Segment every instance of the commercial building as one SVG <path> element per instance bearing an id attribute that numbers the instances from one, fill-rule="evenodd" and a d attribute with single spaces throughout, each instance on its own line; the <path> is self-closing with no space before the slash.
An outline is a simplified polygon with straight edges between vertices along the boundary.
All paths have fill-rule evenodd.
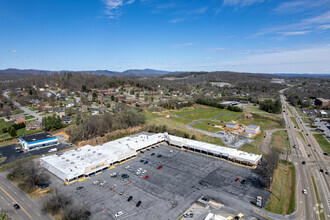
<path id="1" fill-rule="evenodd" d="M 238 127 L 238 123 L 237 122 L 232 120 L 233 121 L 231 121 L 227 123 L 226 122 L 226 127 L 231 128 L 237 129 Z"/>
<path id="2" fill-rule="evenodd" d="M 329 99 L 320 98 L 316 98 L 314 103 L 315 105 L 315 106 L 323 108 L 321 107 L 325 107 L 329 105 L 330 101 Z"/>
<path id="3" fill-rule="evenodd" d="M 40 159 L 41 165 L 57 176 L 61 179 L 68 182 L 100 172 L 118 163 L 124 162 L 126 160 L 135 157 L 138 153 L 140 151 L 162 142 L 166 142 L 171 145 L 200 153 L 225 159 L 239 163 L 252 166 L 256 166 L 261 159 L 261 155 L 257 155 L 248 153 L 234 149 L 206 143 L 170 135 L 166 133 L 158 133 L 156 134 L 141 134 L 122 138 L 96 146 L 87 145 L 76 149 L 44 157 Z"/>
<path id="4" fill-rule="evenodd" d="M 251 133 L 255 134 L 259 132 L 260 128 L 259 126 L 255 125 L 249 125 L 249 126 L 245 128 L 245 132 Z"/>
<path id="5" fill-rule="evenodd" d="M 57 145 L 59 144 L 59 142 L 58 138 L 50 134 L 45 132 L 46 133 L 41 133 L 25 136 L 19 137 L 19 141 L 22 146 L 24 149 L 25 150 L 31 150 L 39 148 L 47 147 Z"/>

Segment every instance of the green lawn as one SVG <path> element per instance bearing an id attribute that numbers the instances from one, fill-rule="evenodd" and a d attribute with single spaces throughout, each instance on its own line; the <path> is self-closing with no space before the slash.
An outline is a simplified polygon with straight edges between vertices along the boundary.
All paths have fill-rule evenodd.
<path id="1" fill-rule="evenodd" d="M 221 115 L 222 114 L 228 114 L 226 115 L 222 116 L 223 117 L 216 119 L 222 121 L 227 121 L 234 120 L 242 115 L 244 113 L 239 112 L 235 112 L 229 111 L 225 109 L 209 109 L 208 111 L 198 112 L 189 114 L 184 116 L 184 118 L 195 120 L 204 119 L 210 119 Z M 228 115 L 229 114 L 231 114 L 233 114 L 232 115 Z"/>
<path id="2" fill-rule="evenodd" d="M 9 216 L 6 214 L 0 214 L 0 219 L 3 220 L 10 220 Z"/>
<path id="3" fill-rule="evenodd" d="M 31 115 L 26 115 L 25 118 L 25 120 L 35 119 L 35 117 Z"/>
<path id="4" fill-rule="evenodd" d="M 273 192 L 266 206 L 266 210 L 274 213 L 284 215 L 293 213 L 295 209 L 295 167 L 291 164 L 285 165 L 285 161 L 281 163 L 280 162 L 277 169 L 274 173 L 274 181 L 272 182 L 270 190 Z"/>
<path id="5" fill-rule="evenodd" d="M 29 107 L 28 109 L 32 111 L 38 111 L 40 109 L 36 107 Z"/>
<path id="6" fill-rule="evenodd" d="M 261 154 L 260 149 L 259 151 L 259 146 L 263 140 L 264 136 L 264 132 L 262 131 L 255 139 L 254 137 L 254 141 L 250 144 L 246 144 L 239 148 L 239 150 L 240 150 L 251 153 L 257 154 Z"/>
<path id="7" fill-rule="evenodd" d="M 298 131 L 296 131 L 304 142 L 305 142 L 306 145 L 307 143 L 307 142 L 302 132 Z"/>
<path id="8" fill-rule="evenodd" d="M 171 120 L 181 123 L 186 124 L 188 124 L 192 122 L 191 120 L 186 119 L 179 117 L 173 117 L 175 118 L 171 118 Z"/>
<path id="9" fill-rule="evenodd" d="M 28 135 L 35 133 L 42 132 L 41 128 L 40 130 L 26 130 L 26 128 L 22 128 L 22 129 L 17 130 L 17 137 Z"/>
<path id="10" fill-rule="evenodd" d="M 289 144 L 288 135 L 286 131 L 285 130 L 283 131 L 277 131 L 272 134 L 271 147 L 271 148 L 276 150 L 277 151 L 282 154 L 284 154 L 286 153 L 286 149 L 290 150 L 289 151 L 288 153 L 290 154 L 291 153 L 290 149 L 291 149 Z"/>
<path id="11" fill-rule="evenodd" d="M 292 122 L 293 122 L 296 127 L 296 128 L 300 130 L 300 126 L 299 126 L 297 121 L 296 121 L 295 117 L 290 117 Z"/>
<path id="12" fill-rule="evenodd" d="M 330 156 L 330 144 L 325 138 L 322 134 L 313 134 L 315 138 L 323 150 L 325 152 L 329 154 Z"/>
<path id="13" fill-rule="evenodd" d="M 200 123 L 195 123 L 197 124 L 193 124 L 192 127 L 194 127 L 194 128 L 207 131 L 211 132 L 215 133 L 213 132 L 217 132 L 221 130 L 223 130 L 217 127 L 214 127 L 206 124 Z"/>
<path id="14" fill-rule="evenodd" d="M 259 113 L 264 113 L 266 112 L 260 109 L 259 110 L 259 106 L 249 106 L 245 108 L 244 107 L 244 112 L 259 112 L 257 113 L 261 112 Z"/>

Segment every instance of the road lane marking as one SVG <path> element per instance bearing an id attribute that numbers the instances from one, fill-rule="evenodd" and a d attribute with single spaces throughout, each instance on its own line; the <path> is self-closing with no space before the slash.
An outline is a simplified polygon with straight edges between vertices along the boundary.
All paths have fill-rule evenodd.
<path id="1" fill-rule="evenodd" d="M 0 189 L 9 197 L 17 204 L 21 207 L 24 212 L 32 219 L 31 215 L 20 205 L 17 201 L 13 198 L 0 186 Z"/>

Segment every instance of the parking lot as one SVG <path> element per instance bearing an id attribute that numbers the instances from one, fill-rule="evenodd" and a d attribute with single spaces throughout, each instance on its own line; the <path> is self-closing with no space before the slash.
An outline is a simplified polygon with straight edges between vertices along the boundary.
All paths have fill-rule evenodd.
<path id="1" fill-rule="evenodd" d="M 138 157 L 104 172 L 80 182 L 77 182 L 70 185 L 64 185 L 60 179 L 53 180 L 53 185 L 69 194 L 73 194 L 73 199 L 89 207 L 92 214 L 92 219 L 176 219 L 201 196 L 208 196 L 221 203 L 229 207 L 233 207 L 238 209 L 246 215 L 253 215 L 253 205 L 250 203 L 255 201 L 256 196 L 262 196 L 266 202 L 271 194 L 268 191 L 261 189 L 259 184 L 258 177 L 255 170 L 232 164 L 228 162 L 167 146 L 163 145 L 139 154 Z M 122 212 L 122 216 L 114 217 L 117 212 Z M 122 178 L 122 174 L 128 174 L 129 178 Z M 115 177 L 110 176 L 115 172 L 120 174 Z M 135 207 L 140 200 L 141 202 L 140 207 Z M 131 201 L 127 201 L 130 196 L 133 197 Z M 106 181 L 101 187 L 100 183 L 103 181 Z M 240 183 L 244 178 L 245 184 Z M 92 183 L 98 180 L 98 184 Z M 77 190 L 81 185 L 82 189 Z"/>

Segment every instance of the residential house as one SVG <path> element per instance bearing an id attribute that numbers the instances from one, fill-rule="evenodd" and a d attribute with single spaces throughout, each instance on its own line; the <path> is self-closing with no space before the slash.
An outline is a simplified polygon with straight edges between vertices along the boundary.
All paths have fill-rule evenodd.
<path id="1" fill-rule="evenodd" d="M 149 102 L 138 102 L 140 103 L 136 103 L 136 106 L 141 108 L 146 107 L 148 107 L 152 104 Z"/>
<path id="2" fill-rule="evenodd" d="M 100 114 L 100 113 L 99 109 L 95 108 L 93 108 L 92 107 L 91 112 L 92 115 L 96 115 Z"/>
<path id="3" fill-rule="evenodd" d="M 69 101 L 65 103 L 65 107 L 69 108 L 70 107 L 74 107 L 75 105 L 73 101 Z"/>
<path id="4" fill-rule="evenodd" d="M 41 129 L 42 125 L 42 123 L 38 121 L 34 121 L 30 122 L 26 127 L 26 130 L 36 130 Z"/>
<path id="5" fill-rule="evenodd" d="M 66 124 L 70 124 L 72 121 L 72 119 L 68 116 L 63 115 L 61 118 L 62 118 L 62 123 Z"/>
<path id="6" fill-rule="evenodd" d="M 61 117 L 65 115 L 65 111 L 62 109 L 58 109 L 55 111 L 56 115 Z"/>
<path id="7" fill-rule="evenodd" d="M 128 99 L 121 101 L 126 104 L 131 104 L 136 103 L 136 99 Z"/>
<path id="8" fill-rule="evenodd" d="M 14 121 L 15 124 L 25 123 L 25 115 L 21 114 L 17 115 L 12 115 L 10 118 L 10 120 Z"/>
<path id="9" fill-rule="evenodd" d="M 93 100 L 92 94 L 88 94 L 87 97 L 87 99 L 89 102 Z"/>
<path id="10" fill-rule="evenodd" d="M 83 112 L 87 112 L 88 110 L 88 106 L 86 105 L 82 105 L 80 109 L 82 113 Z"/>

